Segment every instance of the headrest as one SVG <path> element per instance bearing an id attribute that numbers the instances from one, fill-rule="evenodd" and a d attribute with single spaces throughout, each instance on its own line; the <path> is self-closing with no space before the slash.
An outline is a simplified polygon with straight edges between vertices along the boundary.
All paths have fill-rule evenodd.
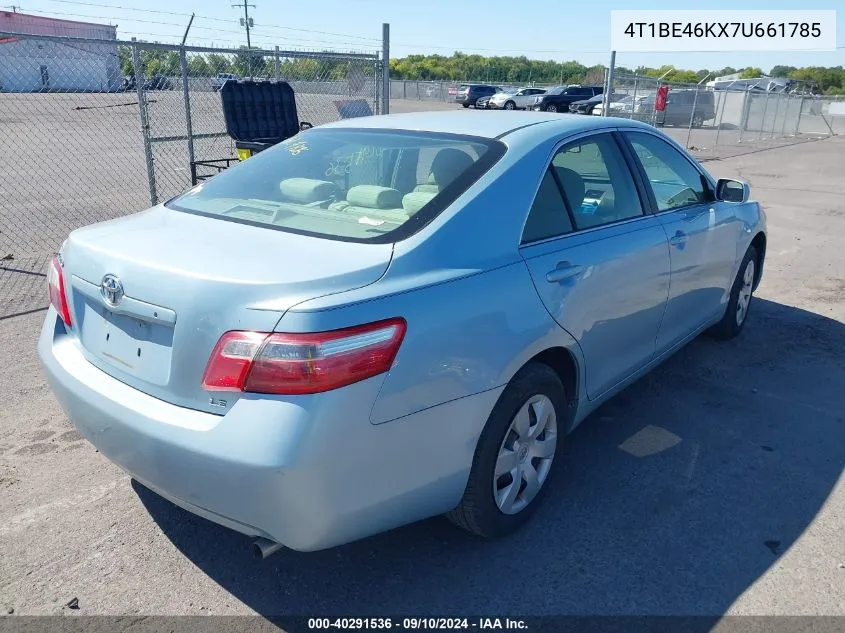
<path id="1" fill-rule="evenodd" d="M 402 200 L 402 208 L 412 214 L 417 212 L 437 195 L 437 192 L 415 191 L 405 195 Z"/>
<path id="2" fill-rule="evenodd" d="M 398 190 L 390 188 L 373 185 L 359 185 L 350 188 L 347 194 L 346 199 L 351 205 L 373 209 L 394 209 L 402 206 L 402 195 Z"/>
<path id="3" fill-rule="evenodd" d="M 464 172 L 473 165 L 474 161 L 470 155 L 463 151 L 453 148 L 444 148 L 439 151 L 433 159 L 430 171 L 429 184 L 437 184 L 441 189 L 447 186 L 458 176 Z"/>
<path id="4" fill-rule="evenodd" d="M 578 173 L 571 169 L 563 167 L 556 167 L 556 171 L 561 181 L 568 202 L 572 211 L 577 212 L 580 208 L 583 202 L 586 192 L 585 184 L 582 178 Z"/>
<path id="5" fill-rule="evenodd" d="M 282 194 L 286 197 L 301 203 L 310 203 L 327 200 L 333 197 L 336 193 L 337 189 L 335 184 L 331 182 L 304 178 L 290 178 L 281 181 L 279 187 Z"/>

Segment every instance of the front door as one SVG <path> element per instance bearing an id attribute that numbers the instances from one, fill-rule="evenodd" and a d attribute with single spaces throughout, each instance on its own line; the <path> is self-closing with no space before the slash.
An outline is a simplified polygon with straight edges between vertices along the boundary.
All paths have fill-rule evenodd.
<path id="1" fill-rule="evenodd" d="M 734 211 L 728 204 L 716 201 L 705 176 L 678 150 L 657 136 L 643 132 L 624 132 L 650 186 L 657 217 L 665 229 L 670 248 L 671 268 L 671 285 L 668 304 L 657 342 L 658 353 L 670 348 L 690 335 L 724 309 L 733 278 L 740 227 Z"/>
<path id="2" fill-rule="evenodd" d="M 669 258 L 665 232 L 655 216 L 647 214 L 615 136 L 609 132 L 588 136 L 563 146 L 556 154 L 548 168 L 526 221 L 521 250 L 539 295 L 553 319 L 579 342 L 586 363 L 585 378 L 588 397 L 596 398 L 653 359 L 657 334 L 668 296 L 669 276 Z"/>

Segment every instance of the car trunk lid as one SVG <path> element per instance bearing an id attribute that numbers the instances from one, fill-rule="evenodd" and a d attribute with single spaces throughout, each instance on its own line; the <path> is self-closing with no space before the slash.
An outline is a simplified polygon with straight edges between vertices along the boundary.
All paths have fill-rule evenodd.
<path id="1" fill-rule="evenodd" d="M 366 244 L 323 239 L 171 210 L 160 206 L 138 214 L 77 230 L 70 235 L 61 253 L 73 316 L 73 327 L 87 359 L 102 370 L 134 388 L 171 403 L 214 413 L 224 413 L 237 398 L 237 394 L 214 394 L 203 390 L 201 383 L 207 361 L 220 336 L 228 330 L 272 331 L 285 311 L 301 301 L 370 285 L 383 275 L 391 259 L 392 244 Z"/>

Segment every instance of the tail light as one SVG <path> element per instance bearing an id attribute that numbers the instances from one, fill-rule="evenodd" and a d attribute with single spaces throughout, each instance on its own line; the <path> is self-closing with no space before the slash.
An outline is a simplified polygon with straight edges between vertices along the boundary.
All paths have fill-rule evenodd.
<path id="1" fill-rule="evenodd" d="M 340 388 L 386 372 L 391 368 L 406 330 L 405 319 L 396 318 L 360 326 L 327 332 L 313 333 L 264 333 L 233 331 L 225 333 L 214 348 L 203 378 L 203 388 L 212 391 L 234 391 L 286 395 L 313 394 Z"/>
<path id="2" fill-rule="evenodd" d="M 54 256 L 50 262 L 47 275 L 49 296 L 50 302 L 66 325 L 71 327 L 71 319 L 67 295 L 63 267 L 58 257 Z"/>

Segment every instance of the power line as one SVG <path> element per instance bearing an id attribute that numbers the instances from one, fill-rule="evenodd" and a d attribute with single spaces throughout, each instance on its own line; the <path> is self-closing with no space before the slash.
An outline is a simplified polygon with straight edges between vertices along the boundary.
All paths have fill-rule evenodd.
<path id="1" fill-rule="evenodd" d="M 326 44 L 333 45 L 344 44 L 360 46 L 363 44 L 352 40 L 323 40 L 311 38 L 307 39 L 282 36 L 265 31 L 251 28 L 250 34 L 266 40 L 279 38 L 284 40 L 306 44 Z M 85 14 L 51 11 L 32 10 L 32 12 L 38 14 L 54 15 L 81 18 L 106 20 L 112 22 L 121 22 L 120 18 L 111 17 L 107 18 Z M 241 35 L 244 31 L 197 25 L 191 28 L 218 33 L 224 33 L 236 35 Z M 142 19 L 131 19 L 131 21 L 143 24 L 149 24 L 169 26 L 174 26 L 172 22 Z M 201 37 L 192 35 L 191 40 L 214 40 L 219 38 Z M 153 35 L 161 37 L 177 37 L 174 35 L 165 35 L 158 33 L 144 33 L 148 35 Z M 124 33 L 131 32 L 124 29 L 119 30 Z"/>
<path id="2" fill-rule="evenodd" d="M 173 12 L 158 10 L 127 7 L 116 5 L 87 2 L 80 0 L 46 0 L 44 1 L 66 4 L 116 9 L 124 11 L 132 11 L 164 15 L 189 17 L 191 14 L 180 12 Z M 350 39 L 356 39 L 380 42 L 380 38 L 371 37 L 306 29 L 270 24 L 266 24 L 265 27 L 301 32 L 342 37 Z M 203 16 L 196 15 L 196 19 L 216 22 L 231 23 L 228 19 Z"/>

